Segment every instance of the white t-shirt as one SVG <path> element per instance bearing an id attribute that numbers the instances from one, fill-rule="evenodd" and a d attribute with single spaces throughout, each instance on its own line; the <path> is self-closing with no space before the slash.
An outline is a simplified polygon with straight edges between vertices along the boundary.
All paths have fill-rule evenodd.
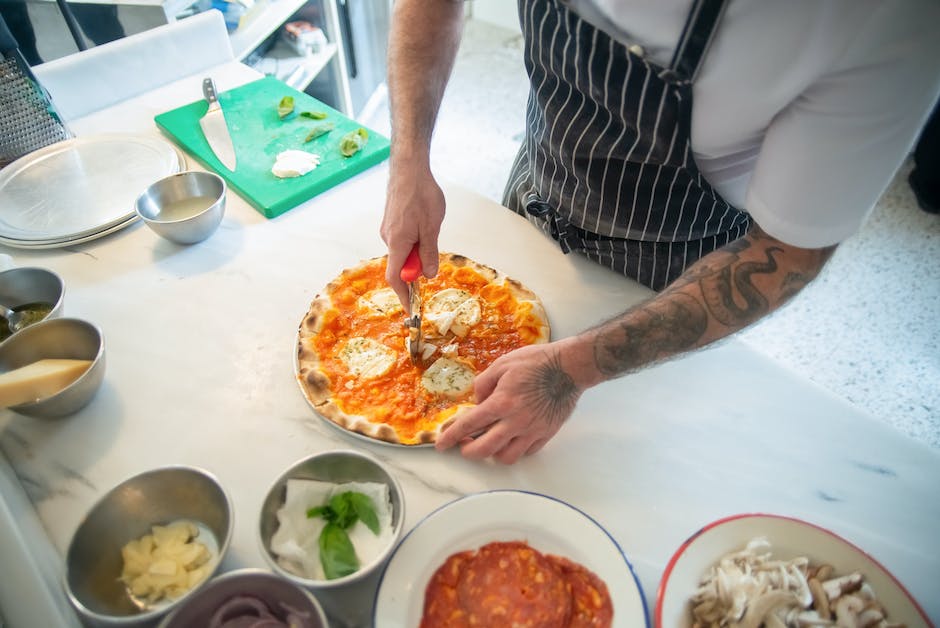
<path id="1" fill-rule="evenodd" d="M 692 149 L 701 172 L 726 200 L 750 213 L 763 230 L 786 243 L 811 248 L 836 244 L 856 232 L 909 152 L 940 91 L 940 3 L 935 0 L 730 0 L 693 88 Z M 568 0 L 570 6 L 587 20 L 626 44 L 640 44 L 650 60 L 667 67 L 690 9 L 691 0 Z"/>

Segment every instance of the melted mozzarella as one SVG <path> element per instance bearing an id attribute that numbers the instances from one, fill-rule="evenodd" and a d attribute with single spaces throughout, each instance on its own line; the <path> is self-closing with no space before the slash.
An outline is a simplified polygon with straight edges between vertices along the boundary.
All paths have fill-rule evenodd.
<path id="1" fill-rule="evenodd" d="M 374 290 L 360 297 L 358 301 L 359 306 L 368 310 L 383 314 L 390 314 L 403 309 L 397 294 L 390 288 L 383 288 Z"/>
<path id="2" fill-rule="evenodd" d="M 426 303 L 424 316 L 435 326 L 441 336 L 446 335 L 450 331 L 460 337 L 465 337 L 471 328 L 481 320 L 481 307 L 478 299 L 474 297 L 468 291 L 452 288 L 448 288 L 435 293 Z"/>
<path id="3" fill-rule="evenodd" d="M 347 368 L 353 375 L 365 378 L 373 378 L 383 375 L 389 371 L 396 361 L 396 355 L 394 351 L 386 346 L 372 339 L 361 337 L 354 337 L 349 340 L 340 351 L 340 356 Z"/>
<path id="4" fill-rule="evenodd" d="M 459 398 L 472 390 L 474 374 L 469 367 L 455 360 L 442 357 L 435 361 L 422 375 L 422 384 L 426 390 L 436 395 L 441 395 L 451 398 Z"/>

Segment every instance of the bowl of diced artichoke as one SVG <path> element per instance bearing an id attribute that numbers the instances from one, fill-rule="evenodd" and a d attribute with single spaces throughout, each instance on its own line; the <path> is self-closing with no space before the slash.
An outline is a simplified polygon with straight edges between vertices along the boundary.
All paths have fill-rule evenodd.
<path id="1" fill-rule="evenodd" d="M 66 554 L 65 588 L 70 601 L 86 624 L 98 626 L 135 626 L 151 624 L 186 600 L 215 573 L 230 544 L 233 527 L 232 501 L 216 478 L 204 470 L 186 466 L 170 466 L 147 471 L 126 480 L 109 491 L 91 508 L 74 533 Z"/>

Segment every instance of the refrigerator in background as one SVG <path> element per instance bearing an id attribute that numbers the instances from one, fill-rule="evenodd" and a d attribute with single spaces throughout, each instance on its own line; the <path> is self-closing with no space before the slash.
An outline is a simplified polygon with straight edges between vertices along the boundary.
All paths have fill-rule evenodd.
<path id="1" fill-rule="evenodd" d="M 307 15 L 311 22 L 320 24 L 329 40 L 340 43 L 336 63 L 331 63 L 304 89 L 307 93 L 355 118 L 367 118 L 376 107 L 383 105 L 386 97 L 387 54 L 388 38 L 392 9 L 391 0 L 310 0 L 301 13 Z"/>

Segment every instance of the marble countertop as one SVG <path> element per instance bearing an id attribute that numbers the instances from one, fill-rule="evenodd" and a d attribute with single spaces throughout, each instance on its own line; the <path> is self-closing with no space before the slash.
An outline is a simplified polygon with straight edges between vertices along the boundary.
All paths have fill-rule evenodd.
<path id="1" fill-rule="evenodd" d="M 235 507 L 235 531 L 222 570 L 263 565 L 256 520 L 268 486 L 300 457 L 336 448 L 362 448 L 384 461 L 402 483 L 406 502 L 406 532 L 434 509 L 458 497 L 492 489 L 520 489 L 549 495 L 574 505 L 600 523 L 618 543 L 637 572 L 651 615 L 659 578 L 672 553 L 701 526 L 732 513 L 767 512 L 802 518 L 834 531 L 871 553 L 909 589 L 935 623 L 940 619 L 940 541 L 938 537 L 940 457 L 735 340 L 589 390 L 562 431 L 538 454 L 510 467 L 464 460 L 457 454 L 368 443 L 340 433 L 310 410 L 294 378 L 293 356 L 297 327 L 314 295 L 344 268 L 386 252 L 378 235 L 388 171 L 383 164 L 269 221 L 230 192 L 226 215 L 217 233 L 201 244 L 184 248 L 161 240 L 141 224 L 84 245 L 40 251 L 4 249 L 18 265 L 45 266 L 60 274 L 66 282 L 65 314 L 98 324 L 106 339 L 108 362 L 104 385 L 91 404 L 75 415 L 53 422 L 0 412 L 0 448 L 10 467 L 0 466 L 5 508 L 0 513 L 0 538 L 24 540 L 0 545 L 4 565 L 18 545 L 34 545 L 37 596 L 23 596 L 10 578 L 0 582 L 0 609 L 12 626 L 39 606 L 74 624 L 61 589 L 61 559 L 82 517 L 107 490 L 133 474 L 169 464 L 195 465 L 214 473 L 231 494 Z M 648 296 L 648 290 L 579 258 L 565 255 L 517 215 L 459 186 L 446 186 L 448 214 L 440 239 L 441 249 L 465 254 L 519 279 L 543 298 L 555 339 L 573 334 Z M 85 133 L 104 128 L 153 133 L 152 113 L 186 101 L 198 91 L 199 77 L 193 76 L 72 125 Z M 363 589 L 321 597 L 337 625 L 368 625 L 376 581 L 367 581 Z M 251 78 L 235 65 L 223 76 Z"/>

